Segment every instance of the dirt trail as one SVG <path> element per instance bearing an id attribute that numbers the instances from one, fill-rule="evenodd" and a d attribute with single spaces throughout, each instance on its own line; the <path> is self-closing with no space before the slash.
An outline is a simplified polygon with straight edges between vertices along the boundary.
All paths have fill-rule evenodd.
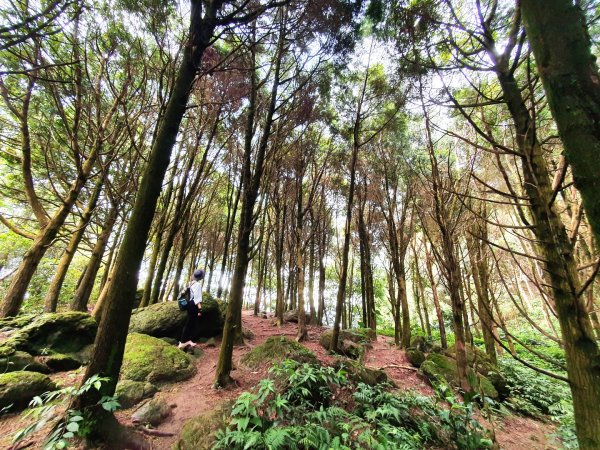
<path id="1" fill-rule="evenodd" d="M 215 390 L 212 386 L 214 382 L 220 343 L 217 339 L 216 347 L 210 347 L 205 344 L 198 344 L 204 351 L 204 355 L 197 360 L 197 374 L 191 379 L 166 387 L 156 395 L 163 397 L 173 408 L 171 416 L 158 427 L 158 431 L 175 434 L 173 436 L 158 437 L 152 436 L 147 437 L 154 450 L 167 450 L 172 448 L 183 425 L 187 420 L 213 409 L 215 405 L 222 401 L 235 398 L 241 393 L 252 388 L 262 379 L 267 376 L 267 367 L 252 371 L 239 363 L 240 358 L 256 346 L 264 342 L 269 336 L 279 335 L 295 338 L 297 324 L 286 323 L 280 327 L 272 326 L 272 320 L 253 316 L 250 311 L 243 311 L 243 326 L 252 332 L 254 336 L 243 345 L 234 349 L 234 369 L 231 376 L 236 380 L 236 385 L 225 389 Z M 397 349 L 390 338 L 379 336 L 367 353 L 365 360 L 366 366 L 385 370 L 388 375 L 397 385 L 400 390 L 413 389 L 425 395 L 433 395 L 433 390 L 426 381 L 420 378 L 416 370 L 411 367 L 403 351 Z M 548 437 L 555 429 L 552 425 L 521 417 L 510 416 L 495 424 L 496 436 L 503 450 L 544 450 L 557 449 Z M 326 328 L 322 327 L 308 326 L 309 339 L 304 343 L 323 363 L 330 364 L 336 360 L 319 345 L 319 338 Z M 19 416 L 13 416 L 0 419 L 0 447 L 5 448 L 6 438 L 24 425 Z M 130 424 L 130 417 L 135 407 L 129 410 L 118 411 L 117 416 L 122 423 Z M 67 381 L 66 374 L 63 381 Z"/>

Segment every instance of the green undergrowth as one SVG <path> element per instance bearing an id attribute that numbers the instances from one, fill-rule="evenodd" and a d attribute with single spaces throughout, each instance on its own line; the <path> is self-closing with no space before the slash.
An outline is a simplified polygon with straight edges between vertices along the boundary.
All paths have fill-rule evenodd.
<path id="1" fill-rule="evenodd" d="M 213 449 L 270 449 L 377 449 L 420 449 L 428 447 L 454 449 L 477 449 L 490 448 L 493 444 L 483 427 L 473 417 L 473 404 L 458 402 L 447 388 L 433 399 L 413 392 L 391 393 L 389 385 L 381 384 L 374 386 L 352 382 L 343 368 L 339 369 L 286 360 L 270 369 L 270 378 L 261 381 L 256 391 L 242 393 L 234 404 L 225 427 L 217 432 Z"/>

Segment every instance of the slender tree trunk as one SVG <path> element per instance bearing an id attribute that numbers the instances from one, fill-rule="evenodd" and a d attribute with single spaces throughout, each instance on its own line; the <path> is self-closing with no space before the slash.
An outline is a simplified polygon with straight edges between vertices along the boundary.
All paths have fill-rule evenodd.
<path id="1" fill-rule="evenodd" d="M 233 347 L 236 340 L 243 341 L 241 333 L 241 316 L 245 279 L 249 261 L 250 238 L 254 225 L 254 208 L 259 192 L 265 161 L 265 157 L 270 138 L 274 115 L 276 109 L 283 53 L 285 27 L 282 20 L 278 41 L 278 48 L 274 66 L 273 83 L 271 89 L 270 101 L 256 155 L 255 169 L 253 175 L 251 155 L 257 102 L 257 87 L 254 47 L 252 49 L 251 91 L 247 125 L 245 139 L 245 148 L 242 190 L 242 206 L 240 219 L 236 260 L 227 309 L 219 358 L 217 364 L 215 386 L 222 387 L 226 386 L 232 382 L 231 376 Z"/>
<path id="2" fill-rule="evenodd" d="M 426 249 L 426 266 L 429 279 L 432 291 L 432 295 L 436 312 L 440 334 L 441 345 L 443 349 L 447 349 L 447 342 L 445 326 L 441 306 L 439 300 L 437 285 L 434 278 L 433 273 L 431 255 Z"/>
<path id="3" fill-rule="evenodd" d="M 99 174 L 99 179 L 90 198 L 86 209 L 83 213 L 81 218 L 60 260 L 53 278 L 48 289 L 44 302 L 44 312 L 55 312 L 62 287 L 68 270 L 77 249 L 85 232 L 86 228 L 90 221 L 94 211 L 102 189 L 103 181 L 103 177 Z"/>
<path id="4" fill-rule="evenodd" d="M 110 236 L 118 216 L 118 207 L 114 204 L 107 215 L 100 234 L 92 252 L 91 257 L 86 268 L 85 273 L 75 293 L 71 304 L 70 309 L 76 311 L 86 311 L 90 296 L 93 289 L 95 279 L 101 265 L 103 256 Z M 107 272 L 108 272 L 109 261 L 107 263 Z"/>

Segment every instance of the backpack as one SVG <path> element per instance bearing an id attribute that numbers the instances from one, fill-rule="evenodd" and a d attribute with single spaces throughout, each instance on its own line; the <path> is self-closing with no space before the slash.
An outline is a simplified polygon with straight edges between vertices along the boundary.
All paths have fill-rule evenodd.
<path id="1" fill-rule="evenodd" d="M 188 287 L 183 290 L 180 294 L 179 298 L 178 299 L 178 305 L 180 310 L 183 311 L 187 310 L 189 304 L 191 300 L 191 293 L 189 285 Z"/>

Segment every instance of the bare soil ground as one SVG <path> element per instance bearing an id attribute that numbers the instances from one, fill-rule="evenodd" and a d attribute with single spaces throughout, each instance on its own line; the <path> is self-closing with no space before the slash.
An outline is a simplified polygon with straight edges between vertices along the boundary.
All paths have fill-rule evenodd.
<path id="1" fill-rule="evenodd" d="M 295 338 L 297 324 L 286 323 L 280 327 L 273 326 L 272 320 L 253 316 L 248 310 L 243 312 L 243 326 L 253 332 L 254 337 L 243 345 L 234 349 L 234 370 L 231 375 L 236 381 L 236 385 L 229 388 L 216 390 L 213 386 L 219 350 L 219 340 L 215 348 L 199 343 L 205 353 L 197 362 L 198 371 L 192 379 L 166 387 L 156 395 L 162 396 L 172 407 L 172 415 L 156 429 L 160 432 L 174 434 L 171 436 L 147 436 L 153 450 L 171 450 L 183 425 L 187 420 L 213 409 L 216 404 L 223 401 L 236 398 L 239 394 L 254 387 L 267 374 L 268 366 L 253 371 L 238 362 L 242 356 L 256 346 L 264 342 L 269 336 L 280 335 Z M 555 430 L 554 425 L 519 416 L 509 416 L 493 424 L 500 448 L 508 450 L 551 450 L 561 448 L 550 436 Z M 397 349 L 393 344 L 393 340 L 384 336 L 379 336 L 367 353 L 365 360 L 367 366 L 384 370 L 397 385 L 399 390 L 408 389 L 415 390 L 425 395 L 433 395 L 433 390 L 426 381 L 422 379 L 408 361 L 403 351 Z M 0 418 L 0 448 L 8 448 L 11 436 L 28 422 L 14 414 Z M 328 364 L 335 361 L 319 344 L 319 338 L 326 328 L 309 326 L 309 339 L 303 344 L 316 354 L 322 362 Z M 122 423 L 130 425 L 130 416 L 134 409 L 119 411 L 117 416 Z M 78 378 L 62 374 L 61 378 L 64 383 L 74 382 Z M 32 442 L 31 448 L 39 448 L 39 444 Z"/>

